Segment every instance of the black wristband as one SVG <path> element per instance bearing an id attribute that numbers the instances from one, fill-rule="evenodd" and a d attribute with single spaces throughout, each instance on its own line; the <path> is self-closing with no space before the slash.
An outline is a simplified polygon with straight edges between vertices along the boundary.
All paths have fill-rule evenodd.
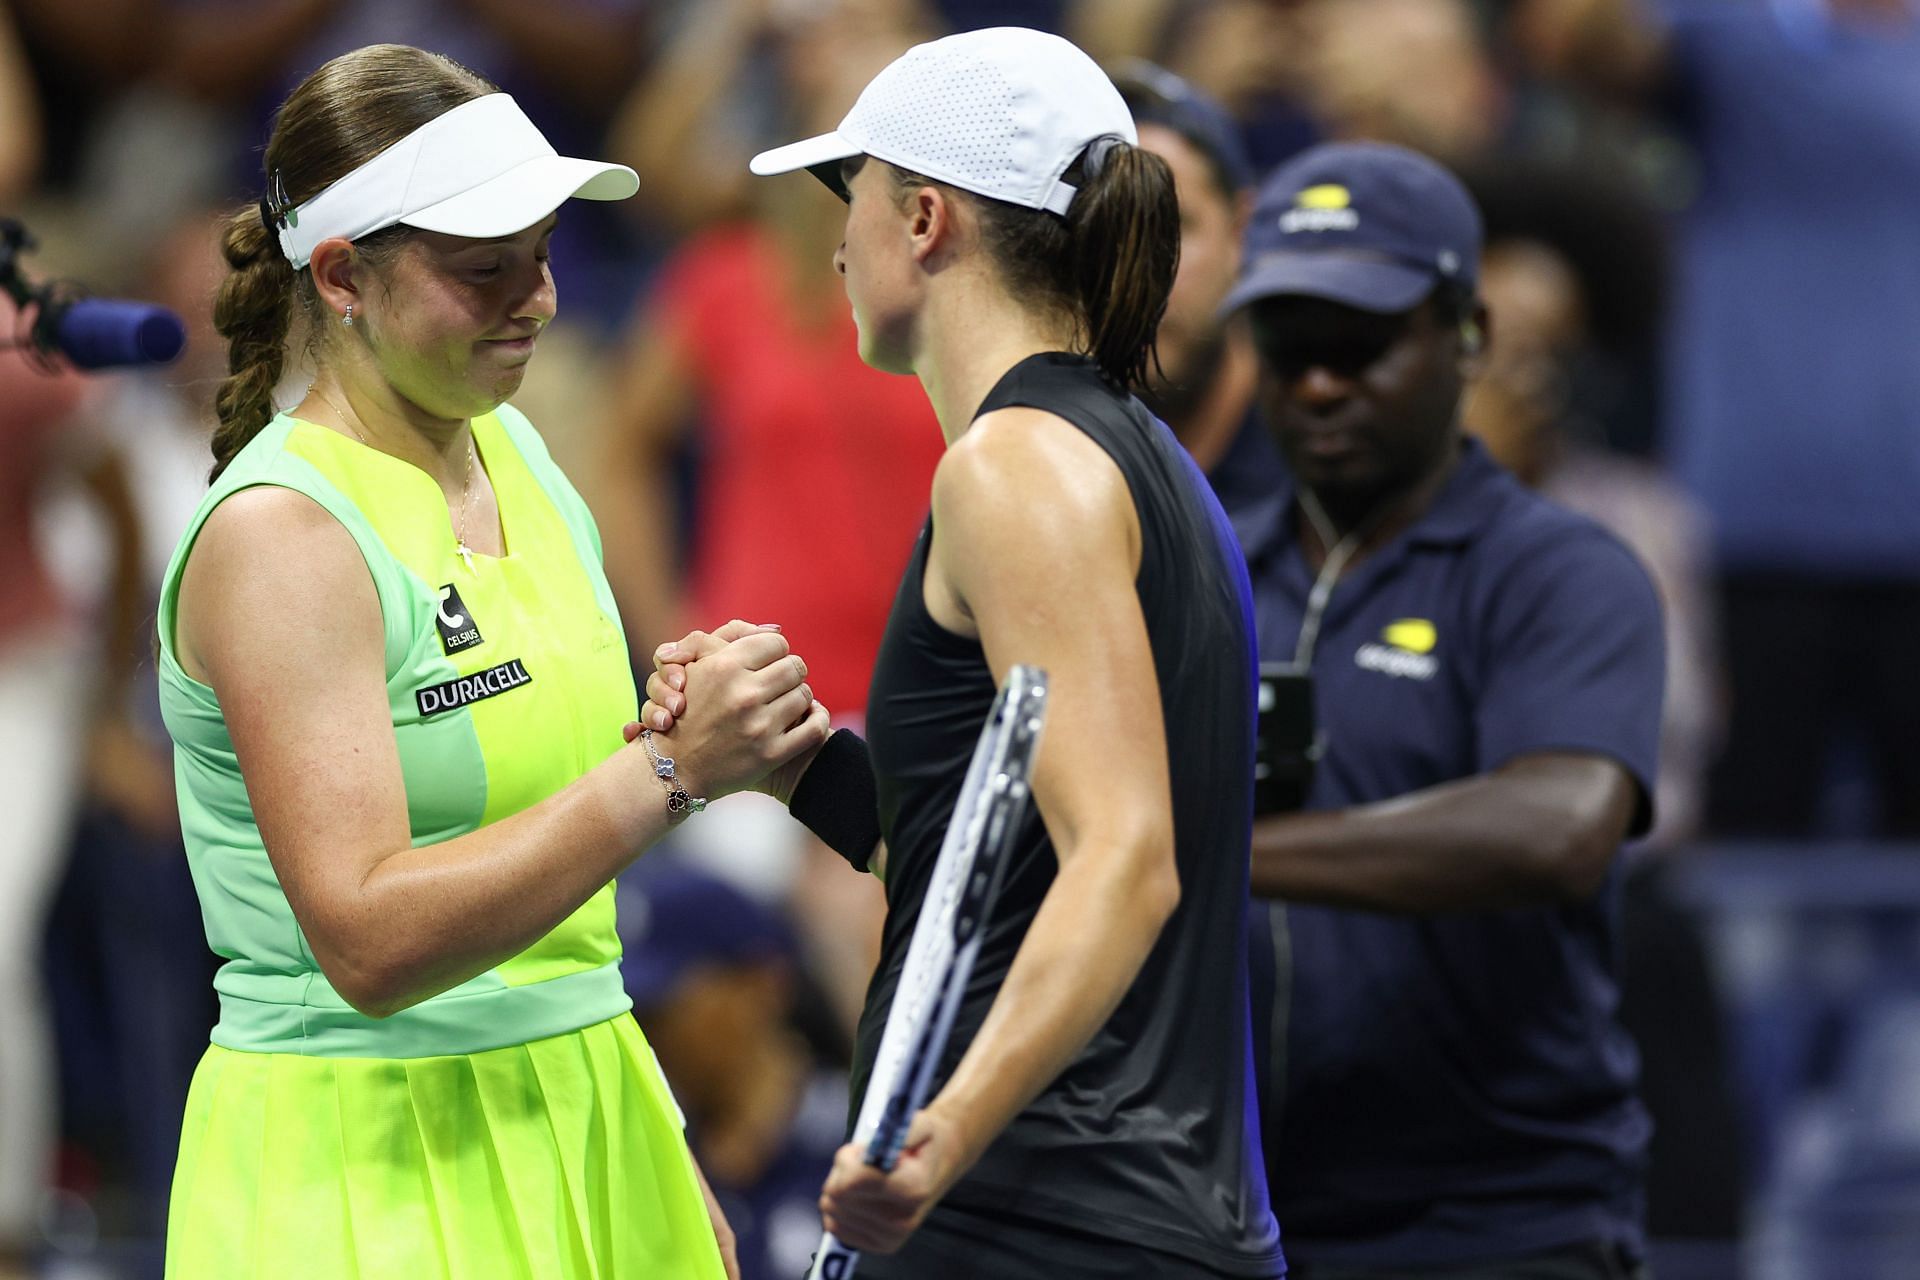
<path id="1" fill-rule="evenodd" d="M 877 804 L 877 791 L 868 745 L 859 735 L 842 728 L 829 737 L 798 783 L 789 805 L 790 813 L 858 871 L 866 872 L 881 835 Z"/>

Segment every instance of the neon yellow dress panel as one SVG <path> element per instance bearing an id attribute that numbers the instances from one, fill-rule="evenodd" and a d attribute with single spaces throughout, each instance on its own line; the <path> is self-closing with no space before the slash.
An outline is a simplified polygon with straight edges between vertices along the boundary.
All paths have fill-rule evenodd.
<path id="1" fill-rule="evenodd" d="M 179 577 L 204 520 L 230 493 L 259 484 L 293 488 L 318 502 L 353 535 L 375 583 L 382 609 L 388 694 L 415 846 L 451 839 L 544 800 L 623 746 L 620 727 L 638 714 L 633 683 L 591 516 L 526 419 L 507 406 L 473 422 L 474 443 L 499 500 L 504 556 L 460 558 L 440 488 L 424 471 L 327 429 L 282 414 L 245 447 L 215 484 L 184 534 L 164 582 L 159 622 L 161 704 L 173 740 L 181 822 L 210 945 L 225 961 L 215 980 L 222 1012 L 190 1091 L 170 1209 L 166 1273 L 177 1280 L 678 1280 L 718 1280 L 724 1273 L 672 1099 L 623 993 L 611 885 L 518 957 L 386 1020 L 363 1017 L 338 996 L 320 970 L 267 858 L 216 696 L 180 668 L 172 644 Z"/>

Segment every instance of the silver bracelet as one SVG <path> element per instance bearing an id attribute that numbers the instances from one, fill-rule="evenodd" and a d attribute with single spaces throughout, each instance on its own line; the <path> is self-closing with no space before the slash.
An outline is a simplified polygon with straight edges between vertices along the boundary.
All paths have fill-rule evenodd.
<path id="1" fill-rule="evenodd" d="M 660 754 L 653 742 L 653 730 L 643 728 L 641 734 L 642 744 L 652 760 L 655 773 L 668 787 L 667 805 L 669 813 L 675 817 L 702 812 L 710 802 L 706 799 L 692 796 L 676 778 L 674 759 Z"/>

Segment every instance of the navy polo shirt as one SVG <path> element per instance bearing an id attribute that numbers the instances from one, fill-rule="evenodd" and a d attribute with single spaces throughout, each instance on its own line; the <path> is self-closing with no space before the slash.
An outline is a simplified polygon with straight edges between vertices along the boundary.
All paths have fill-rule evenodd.
<path id="1" fill-rule="evenodd" d="M 1275 904 L 1254 913 L 1253 996 L 1270 1186 L 1291 1258 L 1333 1264 L 1397 1266 L 1490 1260 L 1595 1239 L 1643 1249 L 1641 1185 L 1650 1123 L 1635 1093 L 1637 1050 L 1617 1021 L 1617 869 L 1594 899 L 1569 906 L 1416 915 Z M 1597 525 L 1530 493 L 1469 438 L 1446 488 L 1418 521 L 1343 577 L 1331 596 L 1313 663 L 1318 719 L 1327 740 L 1308 805 L 1319 811 L 1362 805 L 1490 771 L 1529 752 L 1589 751 L 1616 760 L 1652 795 L 1664 670 L 1661 617 L 1653 586 L 1632 553 Z M 1312 578 L 1295 536 L 1290 482 L 1280 483 L 1246 541 L 1263 659 L 1291 660 Z"/>

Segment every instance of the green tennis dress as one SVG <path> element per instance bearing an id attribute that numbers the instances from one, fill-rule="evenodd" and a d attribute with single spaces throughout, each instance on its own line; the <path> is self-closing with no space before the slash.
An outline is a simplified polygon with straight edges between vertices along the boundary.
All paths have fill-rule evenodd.
<path id="1" fill-rule="evenodd" d="M 172 644 L 179 577 L 205 518 L 233 491 L 261 484 L 295 489 L 324 506 L 355 538 L 376 586 L 384 620 L 386 682 L 415 846 L 451 839 L 543 800 L 622 747 L 621 726 L 638 714 L 628 659 L 590 514 L 524 417 L 507 406 L 472 422 L 474 442 L 499 500 L 504 556 L 458 556 L 442 492 L 424 471 L 325 428 L 280 415 L 240 452 L 202 503 L 169 566 L 159 611 L 161 704 L 173 740 L 182 828 L 210 945 L 225 961 L 216 979 L 222 1014 L 190 1090 L 170 1207 L 166 1273 L 177 1280 L 438 1280 L 673 1280 L 724 1276 L 676 1108 L 622 988 L 611 885 L 518 957 L 388 1019 L 368 1019 L 346 1004 L 319 969 L 263 847 L 218 700 L 180 667 Z"/>

